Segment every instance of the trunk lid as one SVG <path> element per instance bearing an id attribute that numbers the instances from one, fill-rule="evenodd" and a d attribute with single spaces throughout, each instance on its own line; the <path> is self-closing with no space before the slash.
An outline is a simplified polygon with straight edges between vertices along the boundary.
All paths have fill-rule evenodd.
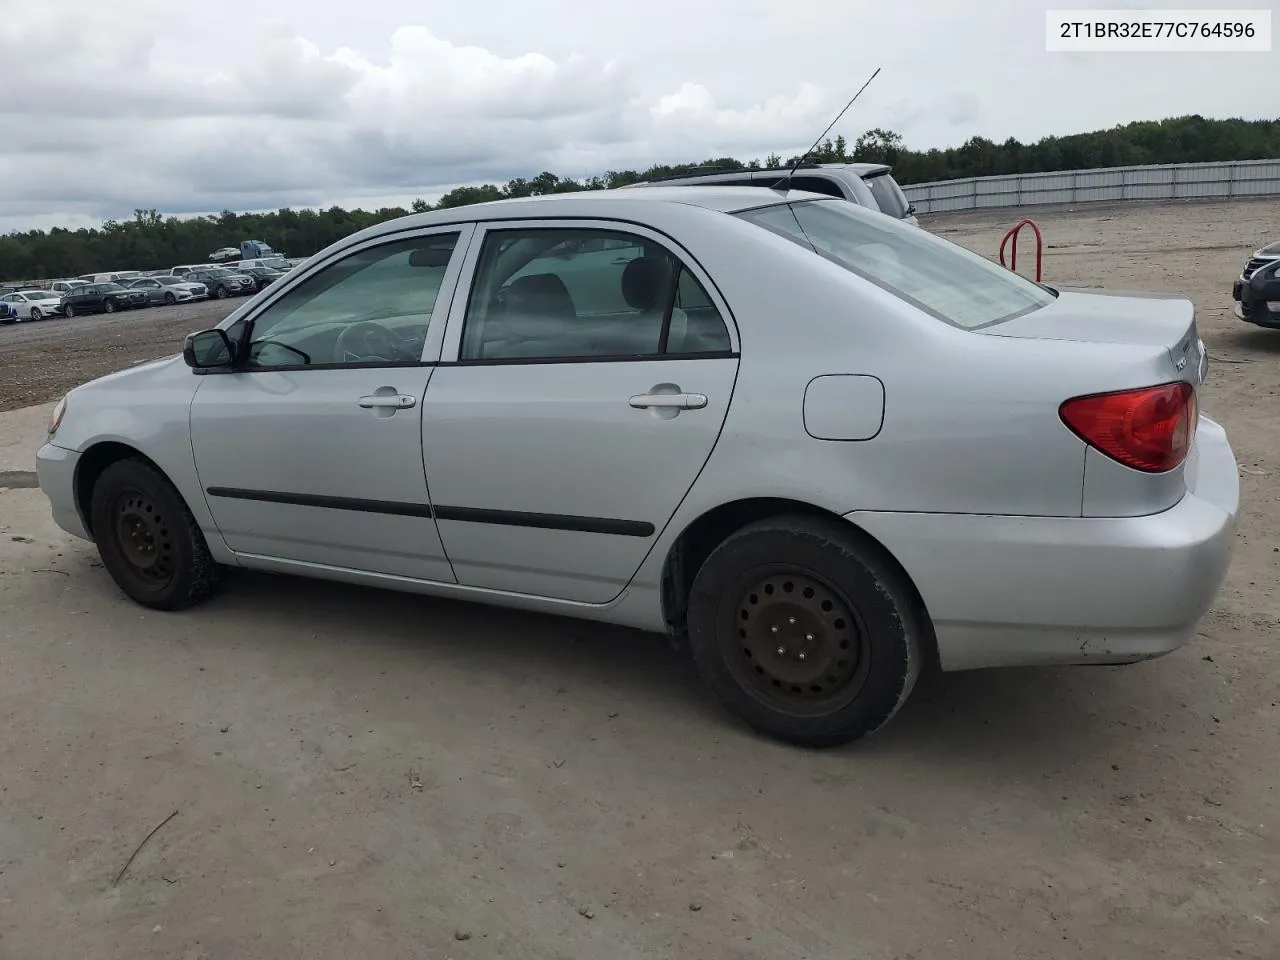
<path id="1" fill-rule="evenodd" d="M 1167 351 L 1172 376 L 1196 385 L 1203 383 L 1207 365 L 1207 355 L 1198 335 L 1194 304 L 1186 296 L 1151 293 L 1070 288 L 1055 288 L 1058 295 L 1054 302 L 1034 312 L 975 331 L 986 335 L 1017 338 L 1093 342 L 1159 347 Z"/>

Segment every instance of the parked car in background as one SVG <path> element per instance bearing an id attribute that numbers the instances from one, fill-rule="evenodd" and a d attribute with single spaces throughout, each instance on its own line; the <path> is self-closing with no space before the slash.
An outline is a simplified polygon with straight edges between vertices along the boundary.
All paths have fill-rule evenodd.
<path id="1" fill-rule="evenodd" d="M 228 267 L 244 273 L 250 268 L 261 267 L 284 273 L 291 269 L 290 262 L 282 256 L 271 256 L 262 258 L 242 260 Z"/>
<path id="2" fill-rule="evenodd" d="M 79 279 L 87 283 L 97 284 L 108 283 L 118 283 L 123 280 L 133 278 L 141 275 L 140 271 L 127 270 L 123 271 L 112 271 L 81 275 Z"/>
<path id="3" fill-rule="evenodd" d="M 171 268 L 166 272 L 174 276 L 185 276 L 193 271 L 229 269 L 226 265 L 222 265 L 211 263 L 199 263 L 197 264 L 179 265 Z"/>
<path id="4" fill-rule="evenodd" d="M 62 294 L 49 290 L 25 290 L 4 295 L 0 299 L 7 303 L 14 318 L 19 321 L 35 321 L 48 317 L 61 315 L 63 308 Z"/>
<path id="5" fill-rule="evenodd" d="M 385 222 L 349 236 L 185 344 L 182 355 L 143 364 L 75 389 L 56 405 L 37 469 L 56 522 L 72 535 L 96 540 L 103 566 L 126 596 L 151 609 L 187 608 L 212 594 L 223 565 L 329 578 L 631 625 L 685 639 L 710 689 L 739 717 L 772 737 L 813 746 L 834 746 L 877 730 L 903 705 L 926 661 L 948 670 L 1039 665 L 1134 663 L 1168 653 L 1188 641 L 1219 590 L 1232 555 L 1239 504 L 1239 470 L 1225 432 L 1197 406 L 1208 362 L 1190 299 L 1043 287 L 951 242 L 843 200 L 792 191 L 679 187 L 559 194 L 441 210 Z"/>
<path id="6" fill-rule="evenodd" d="M 810 192 L 847 200 L 915 226 L 919 226 L 914 205 L 909 201 L 891 173 L 890 165 L 873 163 L 807 163 L 797 168 L 793 176 L 787 178 L 788 169 L 750 170 L 725 170 L 642 182 L 617 189 L 656 186 L 747 186 L 766 189 L 775 187 L 784 180 L 788 189 Z"/>
<path id="7" fill-rule="evenodd" d="M 0 324 L 8 325 L 16 322 L 16 317 L 14 316 L 8 303 L 0 299 Z"/>
<path id="8" fill-rule="evenodd" d="M 1233 285 L 1234 312 L 1237 318 L 1262 327 L 1280 329 L 1280 241 L 1257 249 L 1246 263 L 1239 278 Z"/>
<path id="9" fill-rule="evenodd" d="M 232 260 L 238 259 L 241 255 L 240 247 L 225 247 L 220 248 L 209 255 L 209 260 L 215 263 L 221 263 Z"/>
<path id="10" fill-rule="evenodd" d="M 232 296 L 241 296 L 256 292 L 257 286 L 255 278 L 224 268 L 194 270 L 184 275 L 185 280 L 204 285 L 211 295 L 219 300 Z"/>
<path id="11" fill-rule="evenodd" d="M 149 303 L 172 305 L 181 302 L 187 302 L 207 297 L 207 288 L 201 283 L 187 281 L 181 278 L 169 276 L 157 276 L 155 277 L 142 277 L 126 281 L 122 284 L 130 289 L 142 291 L 147 297 Z"/>
<path id="12" fill-rule="evenodd" d="M 87 284 L 64 296 L 63 301 L 63 314 L 69 318 L 80 314 L 103 313 L 113 313 L 119 310 L 142 308 L 148 304 L 147 296 L 143 292 L 130 289 L 118 283 Z"/>
<path id="13" fill-rule="evenodd" d="M 260 291 L 287 274 L 283 271 L 277 270 L 261 266 L 251 266 L 249 267 L 237 267 L 237 271 L 252 278 L 255 282 L 255 290 Z"/>
<path id="14" fill-rule="evenodd" d="M 88 285 L 88 281 L 77 279 L 68 279 L 66 280 L 57 280 L 51 281 L 49 287 L 51 291 L 61 294 L 65 294 L 78 287 Z"/>

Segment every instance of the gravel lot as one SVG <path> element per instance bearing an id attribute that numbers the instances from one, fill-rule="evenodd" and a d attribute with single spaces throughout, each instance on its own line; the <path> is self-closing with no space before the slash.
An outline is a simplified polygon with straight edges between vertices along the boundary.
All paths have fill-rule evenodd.
<path id="1" fill-rule="evenodd" d="M 48 406 L 0 415 L 0 957 L 264 958 L 703 958 L 707 960 L 1079 958 L 1083 959 L 1280 957 L 1280 458 L 1280 336 L 1233 319 L 1229 288 L 1250 249 L 1280 234 L 1275 202 L 1042 210 L 1048 281 L 1175 290 L 1194 296 L 1213 363 L 1202 407 L 1226 425 L 1241 463 L 1244 505 L 1237 556 L 1220 601 L 1193 642 L 1173 655 L 1133 667 L 927 675 L 902 713 L 878 737 L 842 752 L 809 754 L 761 741 L 732 724 L 660 638 L 564 620 L 275 577 L 243 575 L 214 602 L 184 615 L 151 614 L 120 599 L 88 547 L 62 536 L 27 478 Z M 183 334 L 214 322 L 226 303 L 0 328 L 3 409 L 46 403 L 80 380 L 175 350 Z M 928 226 L 989 255 L 1014 216 L 1009 211 L 932 219 Z M 118 878 L 138 843 L 177 810 Z"/>

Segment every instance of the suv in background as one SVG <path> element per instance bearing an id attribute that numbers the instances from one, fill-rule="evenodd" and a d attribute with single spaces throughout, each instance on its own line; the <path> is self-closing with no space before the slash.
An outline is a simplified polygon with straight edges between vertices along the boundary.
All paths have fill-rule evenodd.
<path id="1" fill-rule="evenodd" d="M 1276 242 L 1256 250 L 1243 269 L 1240 277 L 1233 285 L 1234 312 L 1239 319 L 1264 327 L 1280 329 L 1280 242 Z"/>
<path id="2" fill-rule="evenodd" d="M 790 179 L 789 188 L 845 199 L 918 227 L 919 223 L 915 209 L 891 174 L 892 167 L 885 164 L 859 163 L 814 163 L 800 165 Z M 628 185 L 619 189 L 659 185 L 664 186 L 709 185 L 773 187 L 787 178 L 788 169 L 728 170 L 703 174 L 665 178 Z"/>

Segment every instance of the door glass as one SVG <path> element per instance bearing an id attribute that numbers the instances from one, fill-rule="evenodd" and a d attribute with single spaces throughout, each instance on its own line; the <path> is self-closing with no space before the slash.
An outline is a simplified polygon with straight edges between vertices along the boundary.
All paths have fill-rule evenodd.
<path id="1" fill-rule="evenodd" d="M 359 251 L 332 264 L 296 286 L 254 319 L 248 361 L 249 367 L 258 369 L 318 365 L 374 364 L 379 365 L 410 364 L 420 360 L 435 301 L 459 235 L 452 233 L 400 240 Z"/>
<path id="2" fill-rule="evenodd" d="M 667 352 L 663 339 L 664 323 L 670 316 L 671 352 L 702 340 L 690 337 L 690 322 L 676 300 L 684 296 L 700 310 L 700 325 L 710 327 L 715 350 L 727 349 L 728 337 L 718 312 L 698 282 L 666 248 L 652 240 L 617 231 L 584 229 L 493 230 L 486 235 L 466 313 L 460 360 L 551 360 L 590 357 L 619 359 L 654 356 Z"/>

